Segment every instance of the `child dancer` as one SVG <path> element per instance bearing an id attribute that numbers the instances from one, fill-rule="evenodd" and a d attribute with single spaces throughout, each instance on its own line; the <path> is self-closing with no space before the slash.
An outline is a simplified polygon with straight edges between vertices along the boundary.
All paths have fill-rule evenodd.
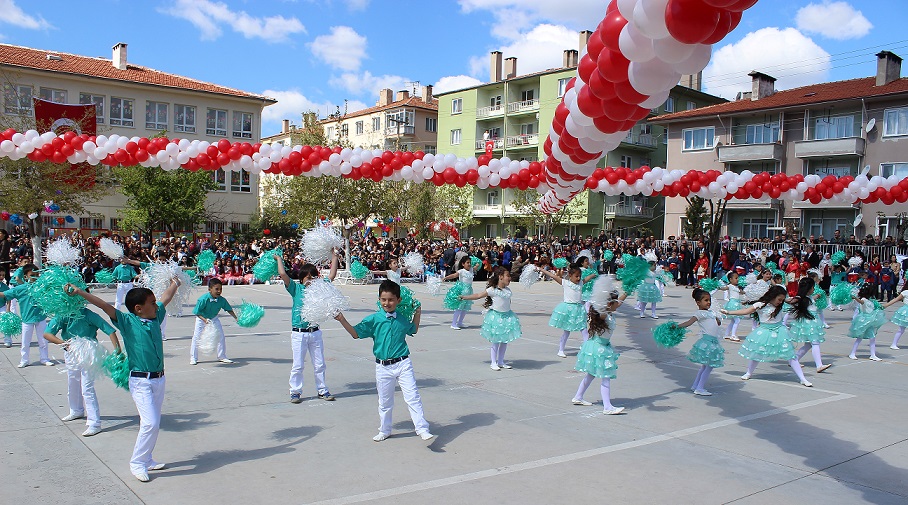
<path id="1" fill-rule="evenodd" d="M 457 271 L 443 278 L 446 280 L 459 279 L 449 292 L 461 295 L 468 295 L 473 294 L 473 289 L 472 285 L 474 276 L 473 270 L 471 267 L 471 257 L 468 255 L 461 258 Z M 453 316 L 451 325 L 451 329 L 455 330 L 459 330 L 463 328 L 463 320 L 466 313 L 472 308 L 472 301 L 464 300 L 456 298 L 449 300 L 447 296 L 444 302 L 446 308 L 453 311 Z"/>
<path id="2" fill-rule="evenodd" d="M 821 373 L 830 367 L 830 364 L 823 364 L 820 348 L 820 344 L 825 341 L 824 335 L 825 331 L 817 315 L 818 311 L 814 302 L 813 294 L 816 287 L 814 280 L 809 277 L 804 277 L 798 281 L 798 290 L 792 306 L 789 312 L 794 317 L 790 325 L 790 332 L 792 344 L 804 342 L 803 346 L 797 351 L 796 356 L 799 361 L 806 353 L 811 348 L 816 367 L 817 373 Z"/>
<path id="3" fill-rule="evenodd" d="M 655 254 L 648 258 L 650 267 L 650 272 L 647 277 L 639 287 L 637 291 L 638 307 L 640 311 L 639 318 L 646 318 L 645 313 L 646 305 L 650 303 L 651 309 L 651 318 L 656 319 L 660 318 L 656 314 L 656 304 L 662 301 L 662 295 L 659 288 L 656 285 L 656 278 L 655 271 L 656 267 Z"/>
<path id="4" fill-rule="evenodd" d="M 220 362 L 230 364 L 235 363 L 227 357 L 225 335 L 219 319 L 219 314 L 222 309 L 237 320 L 237 317 L 229 302 L 221 295 L 223 288 L 223 282 L 215 277 L 208 280 L 208 293 L 203 294 L 197 301 L 193 313 L 196 317 L 195 326 L 190 348 L 190 365 L 196 365 L 198 361 L 198 341 L 207 324 L 213 324 L 217 330 L 219 337 L 217 348 L 217 357 Z"/>
<path id="5" fill-rule="evenodd" d="M 821 324 L 824 329 L 828 329 L 831 327 L 825 322 L 824 310 L 829 307 L 829 297 L 820 285 L 820 278 L 817 271 L 812 270 L 808 272 L 808 276 L 814 283 L 814 288 L 812 296 L 814 300 L 817 316 Z"/>
<path id="6" fill-rule="evenodd" d="M 703 289 L 695 288 L 692 295 L 698 309 L 690 319 L 677 325 L 680 328 L 686 328 L 697 322 L 701 331 L 701 337 L 693 346 L 687 357 L 690 362 L 701 364 L 691 388 L 694 394 L 701 396 L 709 396 L 713 394 L 704 388 L 712 369 L 724 366 L 724 350 L 720 344 L 717 336 L 720 334 L 721 319 L 716 313 L 711 311 L 711 295 Z"/>
<path id="7" fill-rule="evenodd" d="M 831 278 L 830 285 L 831 285 L 830 292 L 836 285 L 847 282 L 846 273 L 844 267 L 840 264 L 836 264 L 833 268 L 830 278 Z M 836 305 L 832 310 L 844 311 L 844 307 L 840 305 Z"/>
<path id="8" fill-rule="evenodd" d="M 133 280 L 138 275 L 128 258 L 124 256 L 120 259 L 120 263 L 114 268 L 112 273 L 117 286 L 114 310 L 119 310 L 124 302 L 126 293 L 130 291 L 133 287 Z"/>
<path id="9" fill-rule="evenodd" d="M 5 277 L 4 278 L 5 273 L 0 268 L 0 293 L 5 292 L 11 288 L 7 283 Z M 10 348 L 12 345 L 12 339 L 10 335 L 4 334 L 3 336 L 5 348 Z M 7 311 L 7 303 L 4 299 L 3 303 L 0 303 L 0 316 Z"/>
<path id="10" fill-rule="evenodd" d="M 727 274 L 728 283 L 718 289 L 724 290 L 728 299 L 723 308 L 729 311 L 735 311 L 741 309 L 742 305 L 740 299 L 744 291 L 738 286 L 739 276 L 736 272 L 732 271 Z M 733 316 L 726 332 L 725 339 L 734 342 L 740 342 L 740 338 L 736 334 L 738 326 L 742 317 Z"/>
<path id="11" fill-rule="evenodd" d="M 858 359 L 855 354 L 862 340 L 868 340 L 870 348 L 870 360 L 877 361 L 882 361 L 876 354 L 876 334 L 879 329 L 886 321 L 885 315 L 881 305 L 873 298 L 875 287 L 868 282 L 861 287 L 857 297 L 852 297 L 858 305 L 859 313 L 852 321 L 849 331 L 849 337 L 856 339 L 849 357 L 852 361 Z"/>
<path id="12" fill-rule="evenodd" d="M 557 356 L 566 359 L 565 346 L 572 331 L 582 331 L 586 329 L 586 316 L 582 300 L 581 269 L 575 265 L 571 265 L 568 269 L 568 279 L 563 279 L 560 275 L 544 270 L 539 270 L 543 275 L 552 279 L 559 283 L 563 288 L 564 300 L 555 307 L 549 321 L 549 326 L 563 330 L 560 340 Z"/>
<path id="13" fill-rule="evenodd" d="M 590 301 L 593 291 L 593 286 L 599 275 L 596 269 L 591 268 L 591 258 L 585 250 L 581 255 L 578 256 L 577 264 L 581 269 L 581 275 L 583 283 L 581 294 L 581 299 L 584 303 L 584 309 L 587 314 L 591 305 Z M 581 330 L 581 335 L 584 342 L 589 338 L 588 330 L 585 325 L 583 330 Z"/>
<path id="14" fill-rule="evenodd" d="M 897 296 L 882 306 L 886 308 L 900 301 L 904 302 L 903 307 L 899 308 L 891 318 L 891 322 L 899 327 L 896 331 L 890 348 L 899 351 L 898 342 L 908 326 L 908 290 L 903 291 Z"/>
<path id="15" fill-rule="evenodd" d="M 29 286 L 38 276 L 37 267 L 30 263 L 22 267 L 22 283 L 0 294 L 0 299 L 4 303 L 8 300 L 18 300 L 22 323 L 21 348 L 21 356 L 18 368 L 28 367 L 30 360 L 30 349 L 32 334 L 36 336 L 39 347 L 39 357 L 41 364 L 52 367 L 55 363 L 49 359 L 47 341 L 44 337 L 47 316 L 31 297 Z"/>
<path id="16" fill-rule="evenodd" d="M 415 335 L 419 327 L 421 310 L 418 306 L 415 310 L 413 323 L 402 317 L 397 317 L 396 309 L 401 300 L 399 284 L 389 280 L 384 280 L 379 287 L 379 301 L 382 309 L 368 316 L 355 326 L 351 325 L 341 312 L 336 318 L 354 339 L 372 338 L 376 365 L 376 384 L 379 396 L 380 432 L 372 439 L 378 443 L 390 437 L 392 430 L 392 414 L 395 384 L 399 385 L 409 409 L 416 433 L 423 440 L 429 440 L 434 437 L 424 416 L 420 396 L 417 388 L 406 339 L 407 335 Z"/>
<path id="17" fill-rule="evenodd" d="M 474 300 L 486 297 L 484 308 L 489 309 L 486 313 L 479 333 L 491 343 L 491 363 L 490 368 L 495 371 L 503 369 L 512 369 L 511 365 L 505 363 L 504 358 L 508 342 L 514 341 L 521 336 L 521 328 L 519 320 L 510 307 L 512 294 L 508 286 L 511 280 L 510 274 L 506 268 L 498 266 L 494 269 L 487 282 L 487 289 L 482 292 L 460 297 L 466 300 Z"/>
<path id="18" fill-rule="evenodd" d="M 750 307 L 735 311 L 722 310 L 722 314 L 741 315 L 759 314 L 760 322 L 759 327 L 747 336 L 738 353 L 749 361 L 746 373 L 742 376 L 742 380 L 750 379 L 758 363 L 782 360 L 787 360 L 803 386 L 812 387 L 811 383 L 804 377 L 802 369 L 791 343 L 788 330 L 782 323 L 782 306 L 785 302 L 787 292 L 783 286 L 771 286 L 761 298 Z"/>
<path id="19" fill-rule="evenodd" d="M 604 313 L 600 313 L 591 307 L 589 311 L 589 326 L 591 338 L 584 342 L 577 356 L 575 370 L 586 373 L 580 384 L 572 401 L 573 405 L 592 406 L 591 402 L 583 400 L 583 396 L 595 378 L 600 378 L 601 382 L 600 390 L 603 404 L 603 415 L 614 415 L 623 413 L 626 408 L 612 406 L 610 399 L 610 380 L 616 378 L 617 360 L 620 355 L 612 349 L 610 342 L 615 326 L 615 319 L 611 314 L 619 307 L 627 295 L 618 296 L 613 292 Z"/>

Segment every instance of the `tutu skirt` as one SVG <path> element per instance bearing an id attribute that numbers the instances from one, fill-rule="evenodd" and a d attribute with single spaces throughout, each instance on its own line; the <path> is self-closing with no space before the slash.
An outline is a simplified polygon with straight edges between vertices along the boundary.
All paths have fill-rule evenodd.
<path id="1" fill-rule="evenodd" d="M 726 310 L 731 311 L 739 310 L 743 307 L 739 299 L 731 299 L 726 302 L 723 308 Z M 725 315 L 724 314 L 724 318 L 740 320 L 743 316 Z"/>
<path id="2" fill-rule="evenodd" d="M 656 284 L 647 282 L 640 285 L 638 289 L 637 296 L 638 301 L 642 303 L 656 303 L 661 302 L 663 298 L 660 290 Z"/>
<path id="3" fill-rule="evenodd" d="M 504 313 L 493 310 L 488 310 L 484 317 L 480 332 L 481 336 L 492 343 L 507 343 L 517 339 L 521 336 L 521 328 L 519 320 L 512 310 Z"/>
<path id="4" fill-rule="evenodd" d="M 473 301 L 471 300 L 463 300 L 459 299 L 459 296 L 465 296 L 473 294 L 473 290 L 472 285 L 458 280 L 447 292 L 444 301 L 445 308 L 452 311 L 457 310 L 467 311 L 471 309 Z"/>
<path id="5" fill-rule="evenodd" d="M 577 362 L 575 366 L 575 370 L 587 373 L 595 377 L 612 379 L 616 378 L 617 364 L 617 360 L 620 354 L 614 351 L 610 344 L 609 339 L 596 336 L 591 338 L 584 342 L 577 356 Z"/>
<path id="6" fill-rule="evenodd" d="M 829 300 L 828 296 L 825 291 L 820 289 L 818 292 L 818 296 L 815 302 L 818 311 L 822 311 L 829 307 Z"/>
<path id="7" fill-rule="evenodd" d="M 816 344 L 822 343 L 826 340 L 824 339 L 825 331 L 822 324 L 817 317 L 811 320 L 794 318 L 790 320 L 790 328 L 789 333 L 791 342 L 795 343 L 810 342 Z"/>
<path id="8" fill-rule="evenodd" d="M 550 318 L 549 326 L 567 331 L 581 331 L 586 328 L 587 316 L 582 303 L 577 303 L 561 302 L 555 308 Z"/>
<path id="9" fill-rule="evenodd" d="M 796 357 L 794 348 L 791 342 L 788 329 L 780 323 L 762 324 L 747 336 L 740 348 L 739 354 L 746 359 L 761 362 L 769 362 L 782 360 L 788 361 Z"/>
<path id="10" fill-rule="evenodd" d="M 703 335 L 693 346 L 687 356 L 687 359 L 692 362 L 708 366 L 714 368 L 718 368 L 724 366 L 724 350 L 717 337 L 709 335 Z"/>
<path id="11" fill-rule="evenodd" d="M 904 327 L 908 327 L 908 305 L 904 305 L 904 306 L 896 311 L 891 320 L 892 323 L 898 326 Z"/>
<path id="12" fill-rule="evenodd" d="M 849 331 L 849 337 L 859 339 L 870 339 L 876 337 L 876 333 L 882 325 L 886 323 L 886 319 L 884 311 L 880 310 L 874 310 L 870 312 L 861 311 L 858 315 L 852 322 Z"/>

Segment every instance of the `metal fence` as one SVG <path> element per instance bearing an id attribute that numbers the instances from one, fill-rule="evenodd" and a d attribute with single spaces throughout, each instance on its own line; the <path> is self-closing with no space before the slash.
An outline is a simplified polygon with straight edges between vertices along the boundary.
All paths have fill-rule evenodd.
<path id="1" fill-rule="evenodd" d="M 849 257 L 860 250 L 868 260 L 878 255 L 883 262 L 893 255 L 900 257 L 908 255 L 908 247 L 892 245 L 859 245 L 837 244 L 805 244 L 801 243 L 795 244 L 785 243 L 747 242 L 737 241 L 733 243 L 740 252 L 746 249 L 750 251 L 774 250 L 791 251 L 795 246 L 802 251 L 806 251 L 808 247 L 812 247 L 818 254 L 823 255 L 827 253 L 831 254 L 837 251 L 844 251 Z M 690 245 L 698 243 L 696 241 L 666 240 L 656 240 L 657 246 L 664 250 L 679 246 L 683 243 Z"/>

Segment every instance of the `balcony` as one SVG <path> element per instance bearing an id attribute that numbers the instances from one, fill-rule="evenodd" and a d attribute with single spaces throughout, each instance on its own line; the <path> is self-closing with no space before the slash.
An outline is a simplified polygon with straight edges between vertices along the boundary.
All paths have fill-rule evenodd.
<path id="1" fill-rule="evenodd" d="M 781 143 L 769 143 L 766 144 L 719 145 L 718 149 L 718 157 L 720 162 L 724 163 L 772 160 L 779 161 L 783 158 L 785 149 Z"/>
<path id="2" fill-rule="evenodd" d="M 630 203 L 621 203 L 606 205 L 605 210 L 606 217 L 623 217 L 646 218 L 652 218 L 654 214 L 654 209 L 645 206 L 643 202 L 634 202 Z"/>
<path id="3" fill-rule="evenodd" d="M 508 114 L 517 114 L 530 112 L 534 112 L 539 110 L 539 99 L 529 100 L 509 103 L 507 106 L 507 110 Z"/>
<path id="4" fill-rule="evenodd" d="M 657 147 L 657 143 L 654 137 L 650 134 L 637 134 L 629 133 L 621 143 L 647 150 L 655 149 Z"/>
<path id="5" fill-rule="evenodd" d="M 767 199 L 766 201 L 754 198 L 740 199 L 733 199 L 728 200 L 727 207 L 729 209 L 741 210 L 758 209 L 768 209 L 772 208 L 778 204 L 778 200 Z"/>
<path id="6" fill-rule="evenodd" d="M 839 156 L 863 156 L 865 149 L 865 140 L 859 137 L 849 137 L 845 138 L 817 140 L 795 141 L 795 155 L 799 158 L 826 157 Z"/>
<path id="7" fill-rule="evenodd" d="M 509 149 L 514 149 L 538 146 L 539 142 L 539 134 L 522 134 L 524 135 L 508 136 L 506 140 L 506 144 Z"/>
<path id="8" fill-rule="evenodd" d="M 473 217 L 500 217 L 502 214 L 502 204 L 494 204 L 492 205 L 473 205 Z"/>
<path id="9" fill-rule="evenodd" d="M 820 209 L 824 210 L 837 209 L 857 209 L 856 205 L 849 203 L 834 202 L 828 201 L 823 201 L 819 204 L 813 204 L 808 200 L 803 201 L 795 201 L 791 202 L 791 209 L 813 210 Z"/>
<path id="10" fill-rule="evenodd" d="M 398 126 L 393 126 L 385 128 L 385 137 L 393 137 L 398 135 L 405 136 L 411 135 L 415 135 L 415 126 L 409 125 L 402 125 Z"/>
<path id="11" fill-rule="evenodd" d="M 487 140 L 477 140 L 475 143 L 475 150 L 480 151 L 485 151 L 486 147 L 486 142 L 490 142 L 493 143 L 493 150 L 497 151 L 503 149 L 505 144 L 505 139 L 499 138 Z"/>
<path id="12" fill-rule="evenodd" d="M 500 105 L 484 107 L 477 109 L 476 116 L 477 119 L 493 118 L 500 117 L 504 115 L 504 106 Z"/>

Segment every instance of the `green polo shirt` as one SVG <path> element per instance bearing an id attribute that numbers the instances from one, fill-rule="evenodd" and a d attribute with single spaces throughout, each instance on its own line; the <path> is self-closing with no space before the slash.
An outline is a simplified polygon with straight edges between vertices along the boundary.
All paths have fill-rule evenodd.
<path id="1" fill-rule="evenodd" d="M 6 292 L 6 291 L 10 289 L 10 287 L 6 282 L 0 281 L 0 293 Z"/>
<path id="2" fill-rule="evenodd" d="M 122 335 L 124 347 L 128 356 L 130 371 L 155 372 L 160 372 L 164 370 L 162 335 L 160 326 L 166 315 L 166 310 L 163 303 L 157 302 L 157 315 L 155 319 L 146 321 L 133 313 L 120 311 L 117 315 L 117 320 L 112 322 Z"/>
<path id="3" fill-rule="evenodd" d="M 35 302 L 31 296 L 29 289 L 29 284 L 25 283 L 11 288 L 3 293 L 6 300 L 15 299 L 19 301 L 20 313 L 23 323 L 29 324 L 46 320 L 47 316 Z"/>
<path id="4" fill-rule="evenodd" d="M 207 319 L 211 319 L 217 316 L 221 310 L 228 312 L 232 310 L 232 308 L 228 301 L 222 296 L 216 298 L 212 297 L 210 293 L 204 293 L 198 300 L 192 313 Z"/>
<path id="5" fill-rule="evenodd" d="M 373 338 L 373 354 L 377 359 L 386 360 L 404 356 L 410 353 L 405 339 L 407 335 L 413 334 L 416 329 L 414 324 L 399 315 L 395 318 L 388 318 L 384 311 L 379 311 L 368 316 L 355 326 L 357 334 L 360 339 Z"/>
<path id="6" fill-rule="evenodd" d="M 132 282 L 135 276 L 137 275 L 136 272 L 132 266 L 127 264 L 119 264 L 114 268 L 112 273 L 115 281 L 122 282 Z"/>
<path id="7" fill-rule="evenodd" d="M 19 267 L 11 273 L 9 282 L 10 286 L 15 286 L 19 285 L 23 283 L 23 267 Z"/>
<path id="8" fill-rule="evenodd" d="M 301 312 L 304 301 L 305 286 L 295 280 L 291 280 L 291 283 L 284 286 L 293 299 L 292 314 L 292 327 L 305 329 L 310 327 L 310 323 L 302 318 Z"/>
<path id="9" fill-rule="evenodd" d="M 92 340 L 97 340 L 96 335 L 98 331 L 102 331 L 105 335 L 109 335 L 116 330 L 100 316 L 87 308 L 82 308 L 82 317 L 77 319 L 71 318 L 62 318 L 56 317 L 51 320 L 45 331 L 55 335 L 60 331 L 62 340 L 66 341 L 76 337 L 86 338 Z"/>

